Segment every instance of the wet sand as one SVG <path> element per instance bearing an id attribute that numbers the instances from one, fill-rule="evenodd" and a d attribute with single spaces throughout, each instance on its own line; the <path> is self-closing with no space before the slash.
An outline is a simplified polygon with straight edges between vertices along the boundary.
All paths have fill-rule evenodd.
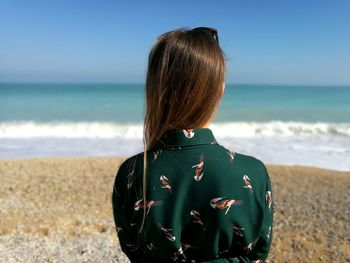
<path id="1" fill-rule="evenodd" d="M 127 157 L 72 157 L 70 158 L 49 158 L 14 160 L 0 160 L 0 262 L 129 262 L 120 249 L 114 226 L 111 204 L 111 194 L 115 175 L 120 164 Z M 271 180 L 276 203 L 274 222 L 274 230 L 269 262 L 350 262 L 350 193 L 350 172 L 341 172 L 310 167 L 274 165 L 267 165 Z"/>

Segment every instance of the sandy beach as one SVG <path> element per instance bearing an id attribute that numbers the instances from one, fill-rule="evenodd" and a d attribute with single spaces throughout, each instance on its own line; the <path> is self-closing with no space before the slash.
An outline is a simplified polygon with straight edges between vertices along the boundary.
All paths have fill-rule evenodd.
<path id="1" fill-rule="evenodd" d="M 129 262 L 120 249 L 114 226 L 111 204 L 111 193 L 115 175 L 120 164 L 127 157 L 73 157 L 71 158 L 48 158 L 16 160 L 0 160 L 0 262 Z M 317 168 L 297 166 L 267 165 L 273 187 L 275 199 L 274 237 L 268 262 L 350 262 L 350 194 L 350 172 L 340 172 Z"/>

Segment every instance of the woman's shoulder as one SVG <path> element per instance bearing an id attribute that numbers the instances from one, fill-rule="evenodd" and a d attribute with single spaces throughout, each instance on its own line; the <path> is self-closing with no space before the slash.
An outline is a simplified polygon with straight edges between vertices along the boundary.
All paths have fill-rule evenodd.
<path id="1" fill-rule="evenodd" d="M 118 169 L 128 169 L 135 166 L 141 161 L 143 161 L 143 152 L 141 152 L 136 154 L 135 154 L 131 156 L 124 158 L 120 161 L 120 163 L 118 167 Z"/>
<path id="2" fill-rule="evenodd" d="M 140 153 L 136 154 L 135 154 L 129 157 L 128 157 L 121 159 L 119 164 L 116 169 L 117 169 L 115 174 L 114 188 L 117 189 L 131 189 L 131 188 L 134 184 L 136 177 L 136 175 L 140 173 L 140 168 L 141 162 L 143 159 L 143 152 Z"/>
<path id="3" fill-rule="evenodd" d="M 141 159 L 143 159 L 143 152 L 127 157 L 121 158 L 120 157 L 119 164 L 117 167 L 117 175 L 121 175 L 122 174 L 127 175 L 133 173 Z"/>
<path id="4" fill-rule="evenodd" d="M 265 170 L 266 166 L 264 162 L 260 159 L 252 155 L 246 154 L 239 152 L 235 151 L 234 149 L 230 149 L 222 145 L 217 145 L 223 150 L 221 151 L 226 151 L 230 156 L 231 154 L 232 162 L 240 166 L 250 170 Z"/>

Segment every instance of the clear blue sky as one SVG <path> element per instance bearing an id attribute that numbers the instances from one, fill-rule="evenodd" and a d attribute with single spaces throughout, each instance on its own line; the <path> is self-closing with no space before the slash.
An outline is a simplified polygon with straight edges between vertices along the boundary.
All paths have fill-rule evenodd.
<path id="1" fill-rule="evenodd" d="M 221 45 L 229 59 L 226 83 L 254 83 L 336 85 L 350 85 L 350 0 L 320 0 L 250 1 L 246 0 L 198 1 L 149 1 L 70 0 L 48 1 L 30 0 L 0 0 L 0 82 L 14 81 L 19 82 L 32 81 L 57 82 L 120 82 L 143 83 L 145 79 L 148 53 L 157 36 L 167 31 L 183 26 L 191 27 L 208 26 L 218 28 Z"/>

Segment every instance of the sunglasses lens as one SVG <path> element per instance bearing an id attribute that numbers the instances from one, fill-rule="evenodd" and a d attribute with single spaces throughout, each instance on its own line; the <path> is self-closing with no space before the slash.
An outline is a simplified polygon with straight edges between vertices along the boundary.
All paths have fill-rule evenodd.
<path id="1" fill-rule="evenodd" d="M 191 30 L 194 31 L 203 31 L 210 34 L 216 41 L 218 43 L 219 43 L 217 30 L 213 28 L 203 27 L 198 27 Z"/>

